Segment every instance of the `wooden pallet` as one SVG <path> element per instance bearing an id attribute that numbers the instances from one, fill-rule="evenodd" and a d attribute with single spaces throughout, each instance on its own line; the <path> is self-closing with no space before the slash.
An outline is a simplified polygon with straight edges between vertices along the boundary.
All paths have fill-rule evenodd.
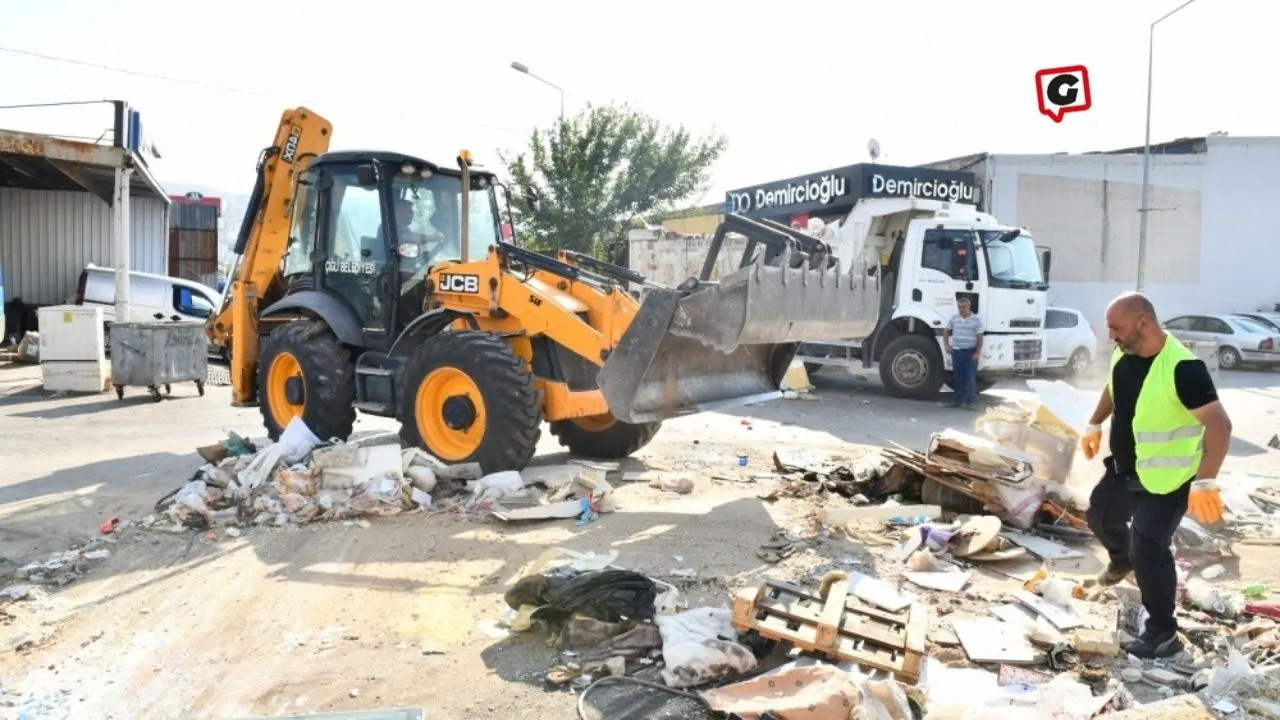
<path id="1" fill-rule="evenodd" d="M 815 591 L 785 582 L 768 580 L 756 588 L 740 590 L 734 597 L 732 625 L 741 632 L 754 631 L 767 638 L 788 643 L 806 651 L 818 653 L 838 662 L 851 661 L 861 666 L 890 672 L 900 681 L 913 685 L 918 682 L 922 668 L 928 623 L 926 609 L 915 604 L 900 612 L 889 612 L 863 602 L 849 594 L 850 583 L 846 574 L 838 571 L 826 574 L 820 590 Z"/>

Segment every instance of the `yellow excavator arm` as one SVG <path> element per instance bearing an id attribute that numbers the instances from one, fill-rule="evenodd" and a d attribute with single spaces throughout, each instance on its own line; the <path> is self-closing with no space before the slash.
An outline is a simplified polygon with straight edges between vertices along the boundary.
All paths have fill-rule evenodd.
<path id="1" fill-rule="evenodd" d="M 272 146 L 264 150 L 258 161 L 257 177 L 235 246 L 237 257 L 221 308 L 206 322 L 206 332 L 212 344 L 230 348 L 233 405 L 242 406 L 255 405 L 259 308 L 272 294 L 288 244 L 297 176 L 318 156 L 326 152 L 331 142 L 332 124 L 308 108 L 300 107 L 283 112 Z"/>

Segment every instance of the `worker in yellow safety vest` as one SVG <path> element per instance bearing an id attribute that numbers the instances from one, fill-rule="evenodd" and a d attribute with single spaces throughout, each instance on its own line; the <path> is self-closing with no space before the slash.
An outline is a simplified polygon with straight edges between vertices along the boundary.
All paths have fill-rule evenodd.
<path id="1" fill-rule="evenodd" d="M 1185 513 L 1200 522 L 1212 524 L 1221 521 L 1222 505 L 1215 482 L 1230 443 L 1231 423 L 1205 364 L 1160 326 L 1152 303 L 1141 293 L 1125 293 L 1114 300 L 1105 312 L 1110 339 L 1116 344 L 1108 380 L 1080 444 L 1086 457 L 1091 459 L 1100 451 L 1102 424 L 1110 416 L 1110 455 L 1104 461 L 1106 471 L 1091 495 L 1087 517 L 1090 528 L 1109 554 L 1109 562 L 1098 578 L 1099 585 L 1114 586 L 1133 573 L 1148 615 L 1142 635 L 1125 649 L 1138 658 L 1170 657 L 1182 650 L 1174 614 L 1178 580 L 1170 542 Z"/>

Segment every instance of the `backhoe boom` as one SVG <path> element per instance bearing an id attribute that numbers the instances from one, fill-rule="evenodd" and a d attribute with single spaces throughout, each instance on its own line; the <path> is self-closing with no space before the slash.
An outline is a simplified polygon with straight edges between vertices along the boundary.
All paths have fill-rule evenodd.
<path id="1" fill-rule="evenodd" d="M 223 347 L 230 346 L 233 404 L 240 406 L 256 404 L 256 382 L 259 309 L 271 295 L 288 243 L 296 177 L 316 157 L 328 151 L 333 125 L 313 111 L 300 107 L 283 112 L 272 146 L 264 150 L 260 158 L 256 181 L 235 247 L 238 257 L 222 306 L 206 323 L 206 331 L 212 343 Z"/>

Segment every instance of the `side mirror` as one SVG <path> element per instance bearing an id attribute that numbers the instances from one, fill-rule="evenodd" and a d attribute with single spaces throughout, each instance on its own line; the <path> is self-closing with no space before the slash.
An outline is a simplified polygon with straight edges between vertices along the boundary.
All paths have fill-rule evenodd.
<path id="1" fill-rule="evenodd" d="M 377 187 L 379 177 L 379 173 L 376 164 L 363 164 L 356 167 L 357 181 L 360 187 L 365 188 Z"/>
<path id="2" fill-rule="evenodd" d="M 1049 281 L 1052 262 L 1052 250 L 1049 248 L 1043 248 L 1041 255 L 1042 274 L 1046 283 Z"/>
<path id="3" fill-rule="evenodd" d="M 526 186 L 523 190 L 523 196 L 526 203 L 536 211 L 540 211 L 541 203 L 540 197 L 537 192 L 533 187 Z"/>

